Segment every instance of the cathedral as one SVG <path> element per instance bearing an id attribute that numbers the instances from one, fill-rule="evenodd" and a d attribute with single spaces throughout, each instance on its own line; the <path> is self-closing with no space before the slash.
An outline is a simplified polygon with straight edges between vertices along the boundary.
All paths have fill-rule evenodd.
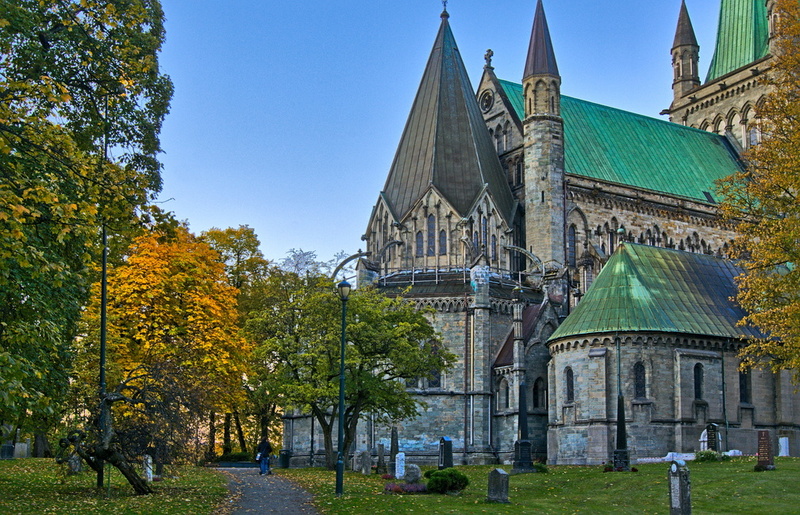
<path id="1" fill-rule="evenodd" d="M 669 122 L 562 95 L 561 79 L 542 0 L 537 0 L 526 62 L 503 74 L 522 81 L 498 78 L 489 52 L 477 90 L 471 85 L 445 10 L 397 151 L 363 236 L 369 257 L 358 264 L 359 282 L 402 294 L 420 306 L 433 307 L 432 321 L 458 362 L 442 374 L 406 384 L 425 404 L 416 418 L 385 426 L 361 419 L 353 451 L 388 446 L 392 426 L 398 430 L 400 448 L 413 463 L 436 463 L 440 437 L 450 437 L 458 464 L 509 463 L 515 459 L 515 441 L 529 440 L 533 458 L 553 464 L 598 464 L 610 461 L 620 447 L 629 453 L 630 461 L 698 450 L 709 423 L 719 427 L 718 449 L 756 453 L 757 430 L 767 430 L 782 454 L 800 455 L 800 399 L 787 375 L 763 370 L 740 371 L 738 353 L 754 330 L 736 326 L 744 312 L 734 303 L 736 266 L 726 259 L 734 230 L 718 218 L 715 182 L 742 168 L 741 152 L 761 140 L 759 108 L 767 92 L 761 78 L 769 70 L 774 27 L 773 0 L 721 0 L 717 39 L 707 77 L 700 79 L 698 45 L 686 4 L 681 2 L 671 51 L 673 103 L 664 112 Z M 313 465 L 322 434 L 307 415 L 288 412 L 284 418 L 284 448 L 292 451 L 292 466 Z"/>

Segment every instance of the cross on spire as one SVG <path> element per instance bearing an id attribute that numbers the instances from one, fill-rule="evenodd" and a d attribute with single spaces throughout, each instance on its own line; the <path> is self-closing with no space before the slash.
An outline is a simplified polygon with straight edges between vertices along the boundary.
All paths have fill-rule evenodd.
<path id="1" fill-rule="evenodd" d="M 442 0 L 443 8 L 446 13 L 447 10 L 447 6 L 448 0 Z"/>

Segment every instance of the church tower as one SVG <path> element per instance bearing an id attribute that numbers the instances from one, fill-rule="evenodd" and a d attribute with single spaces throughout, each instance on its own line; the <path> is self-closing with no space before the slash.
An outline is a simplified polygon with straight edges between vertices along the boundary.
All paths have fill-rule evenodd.
<path id="1" fill-rule="evenodd" d="M 525 197 L 526 241 L 529 250 L 544 262 L 560 267 L 565 264 L 565 218 L 563 124 L 560 107 L 561 98 L 560 91 L 561 80 L 553 49 L 542 1 L 538 0 L 523 79 L 524 111 Z"/>
<path id="2" fill-rule="evenodd" d="M 674 75 L 673 86 L 674 100 L 678 100 L 694 89 L 701 85 L 698 68 L 699 58 L 699 47 L 686 5 L 683 0 L 680 13 L 672 50 L 672 62 Z"/>

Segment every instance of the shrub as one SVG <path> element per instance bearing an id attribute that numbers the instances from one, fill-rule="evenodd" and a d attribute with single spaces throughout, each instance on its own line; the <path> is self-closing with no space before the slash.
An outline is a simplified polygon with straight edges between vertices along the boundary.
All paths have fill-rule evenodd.
<path id="1" fill-rule="evenodd" d="M 250 461 L 254 458 L 252 454 L 245 452 L 237 452 L 235 453 L 231 453 L 223 454 L 219 456 L 214 458 L 214 462 L 229 462 Z"/>
<path id="2" fill-rule="evenodd" d="M 394 476 L 391 474 L 386 473 L 386 474 L 381 475 L 381 478 L 385 480 L 394 479 Z"/>
<path id="3" fill-rule="evenodd" d="M 384 493 L 411 494 L 420 494 L 427 493 L 427 486 L 423 483 L 410 484 L 408 483 L 387 483 L 384 488 Z"/>
<path id="4" fill-rule="evenodd" d="M 539 463 L 537 462 L 533 464 L 533 466 L 534 470 L 538 473 L 548 473 L 549 471 L 547 467 L 544 463 Z"/>
<path id="5" fill-rule="evenodd" d="M 721 461 L 720 454 L 713 450 L 703 450 L 695 453 L 695 457 L 694 461 L 698 463 L 703 462 L 714 462 Z"/>
<path id="6" fill-rule="evenodd" d="M 466 488 L 469 483 L 468 477 L 463 473 L 454 468 L 447 468 L 442 470 L 434 471 L 429 475 L 428 489 L 429 491 L 442 494 L 453 491 L 460 491 Z"/>

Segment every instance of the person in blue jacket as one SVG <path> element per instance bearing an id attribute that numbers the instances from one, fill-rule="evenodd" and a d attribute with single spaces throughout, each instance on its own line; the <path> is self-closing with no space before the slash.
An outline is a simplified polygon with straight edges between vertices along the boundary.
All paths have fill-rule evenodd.
<path id="1" fill-rule="evenodd" d="M 260 475 L 271 474 L 269 467 L 269 463 L 270 455 L 272 452 L 272 448 L 270 444 L 266 438 L 263 438 L 258 446 L 256 460 L 260 466 Z"/>

